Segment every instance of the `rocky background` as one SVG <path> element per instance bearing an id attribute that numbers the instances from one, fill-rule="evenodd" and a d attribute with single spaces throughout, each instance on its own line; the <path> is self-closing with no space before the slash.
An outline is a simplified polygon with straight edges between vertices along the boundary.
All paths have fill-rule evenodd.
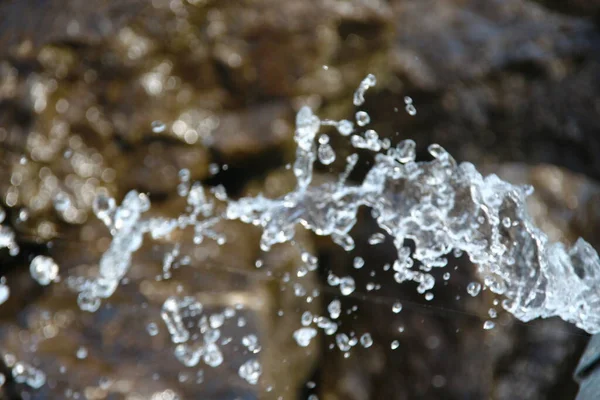
<path id="1" fill-rule="evenodd" d="M 300 246 L 319 254 L 320 271 L 302 279 L 304 289 L 321 291 L 310 305 L 294 295 L 294 276 L 300 262 L 298 246 L 284 246 L 261 256 L 255 228 L 228 222 L 221 227 L 234 239 L 223 248 L 207 242 L 194 248 L 189 237 L 148 244 L 138 252 L 127 281 L 105 307 L 95 314 L 82 313 L 63 283 L 43 289 L 29 277 L 28 263 L 35 254 L 49 254 L 60 264 L 62 277 L 92 268 L 109 242 L 109 235 L 89 211 L 95 194 L 104 191 L 120 200 L 130 188 L 149 193 L 155 215 L 176 216 L 184 207 L 176 192 L 182 167 L 208 187 L 223 184 L 231 197 L 262 191 L 273 196 L 286 192 L 294 183 L 285 165 L 293 160 L 293 114 L 302 104 L 310 104 L 322 118 L 349 118 L 355 111 L 350 98 L 366 73 L 376 74 L 379 83 L 366 95 L 373 128 L 394 142 L 413 137 L 421 151 L 437 141 L 460 161 L 466 160 L 515 182 L 529 182 L 538 189 L 530 205 L 539 225 L 556 240 L 571 242 L 580 235 L 599 249 L 600 179 L 600 4 L 597 0 L 568 1 L 480 0 L 288 0 L 102 0 L 84 1 L 0 0 L 0 200 L 23 251 L 15 258 L 0 250 L 0 272 L 11 288 L 11 298 L 0 307 L 0 349 L 43 369 L 54 383 L 36 391 L 12 380 L 5 356 L 3 399 L 168 399 L 174 393 L 185 399 L 278 398 L 303 399 L 314 393 L 321 399 L 571 399 L 577 390 L 570 377 L 588 336 L 558 320 L 538 321 L 525 325 L 502 313 L 491 331 L 481 329 L 493 300 L 487 292 L 473 299 L 463 291 L 476 272 L 465 259 L 450 260 L 457 267 L 447 284 L 437 287 L 435 300 L 427 302 L 410 286 L 390 285 L 391 276 L 380 267 L 394 256 L 389 242 L 370 248 L 366 240 L 376 229 L 366 212 L 353 232 L 358 248 L 347 255 L 329 241 L 303 234 Z M 193 295 L 216 310 L 243 302 L 249 323 L 232 335 L 260 331 L 264 375 L 276 382 L 271 391 L 242 384 L 236 372 L 242 356 L 230 355 L 223 370 L 185 369 L 174 359 L 166 330 L 150 338 L 145 325 L 160 322 L 159 306 L 173 291 Z M 291 339 L 304 309 L 320 314 L 335 296 L 325 283 L 328 271 L 356 277 L 357 295 L 344 299 L 344 307 L 358 309 L 341 320 L 344 332 L 371 332 L 375 342 L 370 349 L 355 348 L 349 358 L 330 348 L 330 336 L 302 350 Z M 190 265 L 174 272 L 172 280 L 155 282 L 164 254 L 177 242 L 191 258 Z M 319 171 L 323 180 L 340 171 L 350 146 L 336 137 L 337 162 Z M 411 96 L 418 112 L 414 117 L 405 112 L 404 96 Z M 354 270 L 350 264 L 357 254 L 365 258 L 368 268 Z M 370 164 L 366 155 L 352 179 L 360 179 Z M 390 305 L 400 298 L 404 311 L 392 315 Z M 380 291 L 367 291 L 368 282 L 382 284 Z M 392 340 L 400 341 L 397 350 L 389 349 Z M 279 279 L 287 274 L 293 278 L 285 284 Z M 263 270 L 253 264 L 262 256 Z M 83 345 L 87 357 L 76 356 Z"/>

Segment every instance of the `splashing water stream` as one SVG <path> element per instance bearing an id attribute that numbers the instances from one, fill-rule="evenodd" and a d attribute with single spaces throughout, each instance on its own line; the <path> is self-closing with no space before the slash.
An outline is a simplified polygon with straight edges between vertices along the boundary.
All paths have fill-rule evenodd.
<path id="1" fill-rule="evenodd" d="M 189 211 L 176 218 L 143 218 L 151 205 L 147 196 L 134 191 L 129 192 L 118 207 L 112 198 L 98 196 L 94 203 L 93 212 L 110 230 L 112 242 L 101 258 L 97 275 L 91 278 L 69 277 L 66 282 L 78 295 L 78 304 L 82 310 L 93 312 L 114 293 L 130 267 L 133 253 L 140 248 L 147 233 L 154 239 L 163 238 L 177 230 L 193 227 L 196 245 L 208 238 L 222 244 L 228 239 L 216 230 L 215 225 L 223 219 L 240 221 L 262 227 L 260 248 L 267 252 L 275 245 L 293 240 L 298 224 L 320 236 L 328 236 L 346 251 L 354 249 L 354 241 L 349 233 L 356 223 L 359 207 L 370 207 L 379 227 L 392 237 L 397 255 L 393 267 L 395 282 L 415 281 L 419 293 L 430 296 L 436 282 L 431 270 L 446 267 L 448 254 L 464 251 L 477 269 L 482 283 L 474 282 L 465 290 L 474 297 L 484 288 L 504 297 L 502 306 L 522 321 L 558 316 L 591 333 L 600 333 L 600 257 L 590 245 L 581 238 L 570 248 L 560 243 L 550 243 L 547 236 L 534 226 L 526 208 L 525 199 L 533 192 L 530 187 L 511 185 L 495 175 L 482 176 L 470 162 L 457 163 L 441 146 L 434 144 L 428 147 L 432 161 L 416 161 L 414 140 L 404 140 L 394 147 L 370 128 L 361 134 L 350 121 L 321 121 L 309 107 L 302 107 L 297 113 L 294 139 L 297 147 L 293 171 L 296 181 L 296 189 L 278 198 L 267 198 L 261 195 L 228 201 L 224 193 L 217 193 L 215 200 L 206 196 L 200 184 L 185 184 L 180 194 L 186 196 Z M 169 297 L 162 307 L 161 316 L 175 345 L 175 356 L 186 366 L 197 365 L 201 359 L 209 366 L 215 367 L 221 364 L 223 357 L 216 343 L 225 316 L 213 316 L 204 322 L 203 344 L 190 344 L 190 334 L 182 318 L 201 314 L 203 305 L 193 300 Z M 313 185 L 313 167 L 317 161 L 329 166 L 337 157 L 327 135 L 318 136 L 322 126 L 333 126 L 341 136 L 349 136 L 352 147 L 375 152 L 373 165 L 362 182 L 355 185 L 346 181 L 358 159 L 357 153 L 347 157 L 347 166 L 336 182 Z M 327 308 L 330 317 L 303 315 L 302 327 L 292 335 L 299 346 L 306 347 L 317 334 L 313 322 L 329 336 L 337 332 L 336 320 L 341 312 L 339 300 L 333 300 Z M 56 279 L 58 267 L 50 258 L 35 258 L 31 266 L 32 274 L 40 284 L 47 285 Z M 239 376 L 251 384 L 257 384 L 262 371 L 260 363 L 254 358 L 239 366 Z M 328 282 L 344 295 L 350 295 L 355 289 L 353 278 L 330 275 Z M 355 106 L 363 105 L 365 91 L 376 84 L 375 76 L 369 75 L 361 83 L 354 96 Z M 7 247 L 13 252 L 18 251 L 12 230 L 0 226 L 0 248 Z M 359 340 L 339 332 L 336 336 L 337 346 L 346 353 Z M 365 111 L 357 111 L 355 118 L 359 128 L 368 125 L 371 119 Z M 174 257 L 180 251 L 177 246 L 165 259 L 164 271 L 166 279 Z M 244 337 L 244 347 L 261 351 L 255 337 Z M 374 341 L 368 333 L 360 337 L 360 344 L 367 349 Z M 379 232 L 368 239 L 370 244 L 382 243 L 386 236 Z M 8 288 L 0 285 L 0 304 L 8 298 Z M 412 115 L 417 112 L 410 98 L 406 98 L 407 112 Z M 215 201 L 226 203 L 225 212 L 216 213 Z M 363 268 L 364 260 L 356 258 L 354 268 Z M 392 309 L 398 313 L 403 307 L 398 302 Z M 487 321 L 484 329 L 492 329 L 493 322 Z M 414 242 L 414 251 L 407 246 L 407 240 Z"/>

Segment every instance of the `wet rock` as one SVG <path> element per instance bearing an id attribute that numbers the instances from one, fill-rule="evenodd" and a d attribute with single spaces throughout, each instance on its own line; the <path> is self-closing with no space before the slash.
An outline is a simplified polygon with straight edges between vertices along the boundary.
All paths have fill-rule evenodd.
<path id="1" fill-rule="evenodd" d="M 582 16 L 583 17 L 598 17 L 600 10 L 600 2 L 592 0 L 593 1 L 585 1 L 579 0 L 568 2 L 563 2 L 551 0 L 539 0 L 539 2 L 550 9 L 563 13 Z"/>
<path id="2" fill-rule="evenodd" d="M 21 44 L 21 52 L 40 47 L 47 43 L 59 41 L 68 41 L 78 43 L 97 42 L 113 33 L 139 12 L 144 3 L 138 0 L 114 1 L 96 0 L 91 3 L 86 1 L 71 1 L 65 4 L 36 0 L 27 0 L 18 2 L 5 2 L 0 5 L 0 14 L 4 16 L 0 24 L 0 56 L 4 56 L 10 51 Z"/>
<path id="3" fill-rule="evenodd" d="M 397 21 L 395 48 L 392 53 L 393 68 L 401 79 L 421 90 L 436 90 L 460 82 L 475 81 L 496 72 L 525 65 L 542 70 L 556 68 L 553 63 L 589 52 L 599 42 L 595 26 L 588 21 L 555 15 L 532 3 L 516 1 L 475 1 L 462 2 L 454 1 L 440 3 L 435 1 L 413 2 L 397 2 L 395 9 Z"/>
<path id="4" fill-rule="evenodd" d="M 599 170 L 594 155 L 598 147 L 595 132 L 597 128 L 597 81 L 598 61 L 596 56 L 600 43 L 597 26 L 589 21 L 553 13 L 538 5 L 527 2 L 491 2 L 471 1 L 464 3 L 395 3 L 398 18 L 396 46 L 392 51 L 393 69 L 402 84 L 379 98 L 376 102 L 390 106 L 368 108 L 373 121 L 387 121 L 375 127 L 394 138 L 393 132 L 399 132 L 400 137 L 414 137 L 424 147 L 431 142 L 438 142 L 459 159 L 481 163 L 488 159 L 556 164 L 596 178 Z M 402 97 L 407 94 L 413 98 L 418 113 L 412 118 L 404 113 Z"/>

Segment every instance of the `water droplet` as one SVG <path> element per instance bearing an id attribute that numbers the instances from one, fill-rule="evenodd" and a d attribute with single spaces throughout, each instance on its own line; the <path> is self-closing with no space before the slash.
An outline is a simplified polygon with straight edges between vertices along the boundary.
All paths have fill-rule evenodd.
<path id="1" fill-rule="evenodd" d="M 209 172 L 211 176 L 213 176 L 219 173 L 220 169 L 220 167 L 219 165 L 215 163 L 211 163 L 210 165 L 209 163 Z"/>
<path id="2" fill-rule="evenodd" d="M 158 334 L 159 330 L 157 324 L 152 322 L 147 325 L 146 328 L 147 331 L 150 336 L 155 336 Z"/>
<path id="3" fill-rule="evenodd" d="M 321 144 L 325 144 L 329 143 L 330 140 L 328 135 L 324 134 L 323 134 L 319 136 L 318 142 Z"/>
<path id="4" fill-rule="evenodd" d="M 351 346 L 349 338 L 345 333 L 340 333 L 336 335 L 336 343 L 338 347 L 340 350 L 345 352 L 350 350 Z"/>
<path id="5" fill-rule="evenodd" d="M 395 302 L 392 307 L 392 310 L 394 313 L 398 313 L 402 311 L 403 307 L 401 303 L 399 302 Z"/>
<path id="6" fill-rule="evenodd" d="M 45 256 L 40 255 L 35 257 L 30 264 L 30 273 L 33 279 L 37 281 L 41 285 L 45 286 L 56 280 L 57 276 L 58 276 L 59 268 L 52 258 Z"/>
<path id="7" fill-rule="evenodd" d="M 327 309 L 332 319 L 336 319 L 340 316 L 341 312 L 341 303 L 339 300 L 335 299 L 336 300 L 332 300 L 330 304 L 328 305 Z"/>
<path id="8" fill-rule="evenodd" d="M 346 120 L 342 120 L 337 123 L 337 129 L 339 133 L 343 136 L 348 136 L 353 132 L 354 128 L 353 123 L 350 121 Z"/>
<path id="9" fill-rule="evenodd" d="M 412 140 L 409 139 L 401 141 L 396 147 L 397 153 L 397 157 L 398 161 L 402 163 L 406 163 L 414 161 L 416 157 L 416 143 Z"/>
<path id="10" fill-rule="evenodd" d="M 261 346 L 259 345 L 257 336 L 253 334 L 249 334 L 251 335 L 244 336 L 242 339 L 242 343 L 249 351 L 253 353 L 257 353 L 261 351 Z"/>
<path id="11" fill-rule="evenodd" d="M 228 197 L 225 187 L 222 185 L 217 185 L 211 189 L 211 191 L 219 201 L 225 201 L 229 198 Z"/>
<path id="12" fill-rule="evenodd" d="M 316 329 L 308 327 L 304 327 L 297 330 L 293 333 L 293 336 L 299 346 L 305 347 L 309 346 L 310 342 L 315 337 L 317 333 Z"/>
<path id="13" fill-rule="evenodd" d="M 355 288 L 355 282 L 353 278 L 348 276 L 349 277 L 346 277 L 340 278 L 339 284 L 340 288 L 341 294 L 345 296 L 349 295 L 354 292 Z"/>
<path id="14" fill-rule="evenodd" d="M 71 200 L 68 194 L 64 192 L 61 191 L 56 194 L 53 200 L 54 209 L 61 213 L 66 211 L 71 205 Z"/>
<path id="15" fill-rule="evenodd" d="M 353 99 L 353 103 L 355 106 L 359 106 L 363 104 L 365 100 L 364 95 L 367 89 L 374 86 L 376 83 L 376 77 L 372 74 L 368 74 L 363 80 L 360 84 L 356 91 L 355 91 Z"/>
<path id="16" fill-rule="evenodd" d="M 369 237 L 368 242 L 370 245 L 374 245 L 382 243 L 385 239 L 385 235 L 383 233 L 377 232 L 379 233 L 375 233 Z"/>
<path id="17" fill-rule="evenodd" d="M 167 327 L 171 336 L 172 343 L 181 343 L 186 342 L 189 338 L 189 333 L 185 327 L 180 313 L 179 302 L 173 297 L 169 297 L 163 304 L 161 316 Z"/>
<path id="18" fill-rule="evenodd" d="M 335 161 L 336 157 L 335 151 L 333 149 L 330 144 L 326 143 L 324 144 L 319 145 L 318 150 L 318 157 L 320 162 L 325 165 L 329 165 L 333 163 Z"/>
<path id="19" fill-rule="evenodd" d="M 398 348 L 399 346 L 399 341 L 397 340 L 395 340 L 391 342 L 391 346 L 390 346 L 392 350 L 394 350 Z"/>
<path id="20" fill-rule="evenodd" d="M 313 317 L 312 313 L 308 312 L 310 311 L 306 311 L 302 314 L 301 319 L 301 324 L 304 326 L 308 326 L 312 323 Z"/>
<path id="21" fill-rule="evenodd" d="M 98 310 L 101 304 L 101 300 L 93 294 L 88 292 L 80 292 L 77 298 L 77 302 L 79 306 L 82 310 L 90 312 L 94 312 Z"/>
<path id="22" fill-rule="evenodd" d="M 175 357 L 184 365 L 188 367 L 192 367 L 197 365 L 199 363 L 202 353 L 200 350 L 195 350 L 184 344 L 180 344 L 175 347 L 174 352 Z"/>
<path id="23" fill-rule="evenodd" d="M 207 343 L 216 343 L 220 337 L 222 332 L 218 329 L 207 329 L 204 335 L 204 341 Z"/>
<path id="24" fill-rule="evenodd" d="M 29 211 L 26 209 L 21 209 L 19 212 L 18 217 L 19 221 L 24 222 L 28 220 L 29 218 Z"/>
<path id="25" fill-rule="evenodd" d="M 370 123 L 370 118 L 369 114 L 363 111 L 359 111 L 355 114 L 355 118 L 358 125 L 362 127 L 365 126 Z"/>
<path id="26" fill-rule="evenodd" d="M 77 349 L 76 356 L 79 359 L 83 359 L 87 358 L 88 352 L 88 351 L 85 347 L 81 346 Z"/>
<path id="27" fill-rule="evenodd" d="M 183 168 L 178 172 L 178 176 L 181 182 L 189 182 L 190 178 L 190 173 L 189 169 L 185 168 Z"/>
<path id="28" fill-rule="evenodd" d="M 14 379 L 17 383 L 24 383 L 35 389 L 38 389 L 46 383 L 46 377 L 44 373 L 30 365 L 23 362 L 17 362 L 14 366 L 12 370 L 12 374 Z"/>
<path id="29" fill-rule="evenodd" d="M 480 293 L 481 289 L 481 284 L 477 282 L 472 282 L 468 284 L 467 289 L 467 293 L 473 297 L 477 296 Z"/>
<path id="30" fill-rule="evenodd" d="M 483 325 L 483 329 L 488 330 L 490 330 L 494 328 L 495 327 L 495 323 L 492 321 L 488 321 L 490 320 L 486 321 L 485 321 Z"/>
<path id="31" fill-rule="evenodd" d="M 152 132 L 157 133 L 161 133 L 165 131 L 166 127 L 166 126 L 163 122 L 159 120 L 156 120 L 152 122 L 151 125 Z"/>
<path id="32" fill-rule="evenodd" d="M 441 146 L 438 144 L 436 144 L 435 143 L 428 146 L 428 151 L 434 158 L 438 159 L 442 159 L 447 157 L 448 155 L 447 151 Z"/>
<path id="33" fill-rule="evenodd" d="M 209 323 L 211 328 L 214 329 L 220 328 L 223 324 L 225 319 L 224 315 L 220 313 L 218 313 L 210 315 L 209 319 Z"/>
<path id="34" fill-rule="evenodd" d="M 223 356 L 220 350 L 217 345 L 213 343 L 206 344 L 205 352 L 203 358 L 204 363 L 214 368 L 222 364 L 223 360 Z"/>
<path id="35" fill-rule="evenodd" d="M 353 265 L 355 269 L 360 269 L 364 266 L 365 262 L 363 258 L 361 257 L 355 257 L 353 261 Z"/>
<path id="36" fill-rule="evenodd" d="M 0 305 L 7 301 L 10 295 L 10 290 L 8 286 L 6 284 L 2 283 L 0 285 Z"/>
<path id="37" fill-rule="evenodd" d="M 97 218 L 103 221 L 110 221 L 111 215 L 116 207 L 116 203 L 114 199 L 103 194 L 98 194 L 95 198 L 92 205 L 93 211 Z"/>
<path id="38" fill-rule="evenodd" d="M 368 333 L 366 333 L 361 336 L 360 341 L 361 345 L 365 348 L 368 348 L 372 346 L 373 342 L 371 335 Z"/>

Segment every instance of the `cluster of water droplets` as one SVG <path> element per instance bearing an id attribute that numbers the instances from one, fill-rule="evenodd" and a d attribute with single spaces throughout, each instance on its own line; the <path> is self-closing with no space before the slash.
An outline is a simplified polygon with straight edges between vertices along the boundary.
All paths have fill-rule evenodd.
<path id="1" fill-rule="evenodd" d="M 46 375 L 40 370 L 28 363 L 20 361 L 12 354 L 6 352 L 3 356 L 3 361 L 8 368 L 12 368 L 12 377 L 15 382 L 25 384 L 35 389 L 38 389 L 46 383 Z M 3 374 L 1 379 L 2 383 L 6 379 Z"/>
<path id="2" fill-rule="evenodd" d="M 262 373 L 262 367 L 256 356 L 261 352 L 262 347 L 257 336 L 253 334 L 245 335 L 240 339 L 226 333 L 245 326 L 247 322 L 242 313 L 244 309 L 243 305 L 238 305 L 214 312 L 207 311 L 200 302 L 191 296 L 179 297 L 171 296 L 162 304 L 161 317 L 175 346 L 174 355 L 185 367 L 197 367 L 200 363 L 211 368 L 218 368 L 224 361 L 224 349 L 232 346 L 236 348 L 240 345 L 247 350 L 250 357 L 238 368 L 238 375 L 252 385 L 256 385 Z M 153 336 L 158 333 L 158 327 L 153 324 L 147 327 L 149 334 Z M 231 324 L 235 329 L 228 328 Z"/>
<path id="3" fill-rule="evenodd" d="M 533 225 L 524 202 L 533 189 L 504 182 L 495 175 L 482 176 L 471 163 L 458 163 L 439 145 L 428 146 L 432 161 L 416 161 L 415 141 L 404 140 L 394 146 L 372 129 L 360 130 L 371 122 L 369 115 L 360 109 L 355 115 L 355 122 L 320 120 L 309 107 L 302 107 L 297 114 L 294 140 L 297 146 L 293 170 L 297 183 L 295 189 L 279 198 L 267 198 L 262 195 L 230 200 L 222 187 L 214 188 L 208 197 L 199 183 L 191 183 L 188 170 L 181 170 L 178 194 L 187 199 L 188 210 L 177 218 L 145 217 L 152 204 L 146 194 L 130 191 L 119 205 L 107 195 L 98 195 L 93 204 L 93 211 L 111 233 L 112 241 L 100 260 L 97 275 L 92 277 L 68 277 L 67 284 L 77 292 L 80 309 L 93 312 L 114 293 L 130 268 L 133 253 L 140 248 L 146 235 L 154 239 L 163 238 L 175 231 L 193 227 L 196 245 L 208 238 L 222 244 L 228 239 L 214 227 L 221 219 L 238 220 L 263 228 L 259 247 L 264 251 L 294 238 L 296 226 L 300 225 L 321 236 L 328 236 L 347 252 L 355 248 L 354 240 L 349 233 L 356 223 L 359 207 L 369 206 L 380 230 L 367 239 L 370 245 L 378 245 L 390 237 L 396 249 L 396 260 L 383 269 L 393 269 L 395 282 L 413 281 L 427 300 L 431 300 L 436 282 L 431 270 L 447 267 L 447 255 L 465 252 L 478 269 L 481 282 L 472 282 L 465 290 L 473 297 L 485 289 L 503 297 L 502 307 L 524 321 L 540 317 L 560 316 L 592 334 L 600 331 L 600 257 L 588 243 L 580 239 L 571 248 L 559 243 L 549 243 L 547 236 Z M 223 349 L 234 339 L 223 334 L 222 327 L 233 320 L 239 326 L 245 322 L 235 307 L 211 314 L 193 297 L 173 297 L 165 299 L 160 315 L 174 345 L 174 356 L 186 366 L 192 367 L 202 363 L 213 368 L 223 364 Z M 335 338 L 335 346 L 347 356 L 354 346 L 370 347 L 374 341 L 369 333 L 339 332 L 338 320 L 343 310 L 340 300 L 336 298 L 327 305 L 327 315 L 314 315 L 307 311 L 302 314 L 300 326 L 292 335 L 300 347 L 308 347 L 320 331 Z M 328 166 L 336 160 L 336 154 L 330 143 L 330 135 L 336 133 L 348 138 L 355 149 L 374 152 L 374 163 L 361 183 L 348 183 L 347 178 L 358 161 L 358 152 L 347 156 L 345 169 L 336 182 L 313 185 L 313 168 L 316 161 Z M 262 374 L 262 366 L 255 355 L 262 350 L 256 335 L 246 335 L 239 342 L 252 356 L 238 368 L 238 375 L 250 384 L 257 384 Z M 43 286 L 58 280 L 59 268 L 51 258 L 39 256 L 31 260 L 31 276 Z M 357 285 L 351 276 L 339 277 L 330 272 L 326 282 L 337 290 L 341 298 L 354 294 Z M 14 367 L 15 380 L 22 379 L 34 387 L 41 383 L 32 367 L 22 364 Z M 365 91 L 376 84 L 375 76 L 369 75 L 361 83 L 354 96 L 355 106 L 363 105 Z M 0 225 L 0 248 L 7 246 L 12 253 L 18 250 L 11 230 Z M 162 279 L 169 279 L 172 266 L 180 251 L 177 244 L 164 258 Z M 298 270 L 299 277 L 317 268 L 316 257 L 304 252 L 305 265 Z M 9 297 L 3 277 L 0 281 L 0 304 Z M 411 115 L 417 114 L 412 99 L 405 97 L 406 111 Z M 155 337 L 161 328 L 152 322 L 147 327 L 147 333 Z M 364 259 L 355 257 L 352 266 L 358 270 L 365 266 Z M 225 202 L 224 213 L 215 213 L 215 201 Z M 300 285 L 295 288 L 297 295 L 310 296 Z M 166 127 L 158 121 L 152 128 L 158 133 Z M 396 302 L 391 309 L 395 313 L 402 311 L 402 304 Z M 492 329 L 495 323 L 486 320 L 483 328 Z M 489 318 L 496 318 L 497 311 L 490 308 Z M 389 347 L 396 349 L 400 344 L 395 340 Z M 333 126 L 327 134 L 319 130 Z M 4 211 L 0 209 L 0 224 L 4 218 Z M 373 290 L 377 287 L 370 283 L 366 290 Z M 412 251 L 407 240 L 414 244 Z"/>
<path id="4" fill-rule="evenodd" d="M 209 367 L 217 367 L 223 363 L 223 355 L 219 343 L 227 344 L 228 340 L 221 338 L 221 328 L 226 319 L 233 318 L 235 311 L 229 310 L 224 313 L 216 313 L 209 315 L 204 312 L 202 304 L 192 297 L 179 298 L 170 296 L 163 304 L 161 316 L 171 336 L 171 341 L 176 344 L 175 355 L 185 366 L 192 367 L 197 365 L 201 361 Z"/>
<path id="5" fill-rule="evenodd" d="M 214 202 L 207 197 L 200 183 L 191 184 L 184 178 L 178 190 L 182 196 L 186 196 L 189 211 L 176 218 L 142 218 L 142 214 L 151 208 L 150 200 L 145 194 L 131 191 L 126 195 L 121 205 L 117 206 L 115 200 L 104 195 L 97 196 L 93 205 L 94 214 L 107 226 L 113 238 L 108 249 L 101 257 L 97 276 L 93 278 L 69 277 L 68 284 L 79 292 L 78 303 L 83 310 L 95 312 L 101 305 L 101 300 L 111 296 L 129 269 L 133 253 L 141 247 L 145 235 L 149 234 L 153 240 L 166 237 L 175 230 L 193 227 L 195 234 L 193 239 L 195 244 L 200 244 L 207 236 L 221 244 L 225 242 L 224 236 L 211 228 L 220 220 L 212 215 Z M 169 254 L 165 255 L 163 266 L 163 276 L 169 277 L 171 264 L 178 251 L 178 246 Z"/>
<path id="6" fill-rule="evenodd" d="M 377 132 L 368 129 L 363 136 L 353 135 L 351 142 L 353 147 L 375 151 L 375 163 L 361 184 L 353 185 L 346 182 L 347 173 L 356 162 L 355 157 L 348 160 L 348 168 L 337 183 L 311 185 L 313 165 L 317 158 L 314 141 L 322 124 L 307 106 L 297 113 L 295 139 L 298 145 L 294 173 L 298 182 L 295 190 L 278 199 L 249 197 L 229 202 L 226 215 L 230 219 L 237 219 L 263 227 L 261 246 L 266 252 L 275 244 L 293 239 L 296 223 L 320 235 L 327 235 L 346 250 L 354 249 L 354 242 L 348 233 L 356 223 L 359 206 L 372 207 L 378 225 L 392 238 L 397 250 L 397 258 L 393 265 L 396 282 L 415 281 L 418 285 L 418 291 L 431 300 L 435 281 L 431 270 L 447 266 L 446 256 L 453 251 L 465 252 L 477 267 L 485 288 L 504 297 L 503 307 L 525 322 L 540 317 L 558 316 L 591 333 L 600 332 L 600 279 L 600 260 L 595 250 L 581 238 L 570 249 L 559 243 L 549 243 L 546 235 L 534 226 L 526 208 L 525 199 L 532 191 L 531 187 L 515 186 L 494 175 L 483 177 L 470 162 L 458 163 L 438 144 L 429 145 L 428 151 L 434 160 L 417 162 L 414 141 L 404 140 L 394 147 L 378 138 Z M 354 285 L 350 278 L 332 277 L 330 284 L 339 285 L 342 296 L 352 293 Z M 358 126 L 368 125 L 369 116 L 360 110 L 356 116 Z M 368 85 L 361 85 L 355 98 L 359 103 Z M 406 98 L 407 110 L 411 115 L 412 99 Z M 415 243 L 413 252 L 404 242 L 408 239 Z M 482 290 L 478 285 L 469 289 L 471 294 Z M 338 125 L 342 122 L 327 121 L 326 125 Z"/>
<path id="7" fill-rule="evenodd" d="M 397 258 L 392 266 L 396 282 L 415 281 L 418 285 L 417 290 L 429 300 L 436 282 L 431 272 L 433 268 L 444 268 L 447 263 L 446 256 L 452 252 L 466 252 L 472 262 L 478 266 L 483 283 L 473 282 L 466 290 L 476 296 L 484 287 L 504 297 L 503 307 L 524 321 L 539 317 L 559 316 L 590 332 L 600 331 L 600 318 L 595 312 L 600 302 L 597 274 L 600 270 L 598 255 L 590 245 L 581 239 L 570 249 L 561 244 L 549 244 L 545 234 L 533 226 L 525 206 L 525 200 L 532 188 L 512 185 L 493 175 L 484 178 L 471 163 L 458 163 L 439 145 L 433 144 L 427 149 L 434 160 L 417 162 L 415 141 L 405 140 L 394 146 L 371 129 L 359 134 L 351 121 L 320 120 L 309 107 L 302 107 L 297 114 L 294 140 L 297 148 L 293 171 L 297 181 L 296 188 L 280 198 L 270 199 L 261 195 L 229 201 L 224 215 L 213 215 L 213 206 L 198 184 L 191 185 L 184 170 L 178 193 L 187 197 L 193 211 L 176 219 L 142 218 L 142 213 L 150 208 L 148 197 L 131 191 L 118 208 L 111 198 L 99 197 L 94 204 L 94 212 L 111 230 L 113 241 L 101 260 L 99 276 L 91 280 L 78 280 L 72 284 L 80 292 L 79 301 L 82 308 L 91 311 L 97 309 L 101 299 L 111 296 L 129 267 L 132 253 L 139 248 L 146 232 L 154 238 L 163 237 L 176 229 L 195 226 L 197 244 L 207 236 L 221 243 L 227 239 L 210 228 L 221 218 L 236 219 L 262 227 L 261 249 L 267 251 L 275 244 L 293 240 L 297 223 L 319 235 L 329 236 L 347 252 L 355 247 L 349 232 L 356 222 L 360 206 L 370 206 L 380 228 L 391 237 L 397 250 Z M 350 184 L 345 181 L 358 159 L 358 154 L 348 155 L 346 169 L 335 183 L 312 185 L 314 162 L 330 165 L 336 158 L 328 134 L 318 134 L 323 126 L 333 126 L 341 136 L 351 136 L 350 143 L 356 148 L 375 152 L 375 163 L 361 184 Z M 335 333 L 338 327 L 330 318 L 322 316 L 299 328 L 293 335 L 300 346 L 307 346 L 321 327 L 327 335 Z M 338 288 L 342 297 L 352 294 L 356 287 L 353 277 L 338 277 L 330 273 L 327 283 Z M 376 83 L 371 74 L 361 84 L 354 97 L 355 105 L 363 105 L 365 91 Z M 369 114 L 359 110 L 356 114 L 356 124 L 360 129 L 370 123 Z M 381 231 L 368 239 L 370 244 L 379 244 L 386 238 Z M 414 116 L 412 99 L 405 97 L 407 112 Z M 226 193 L 222 189 L 215 192 L 218 199 L 227 201 Z M 407 239 L 415 243 L 413 252 L 405 243 Z M 364 262 L 356 258 L 354 268 L 361 268 Z M 166 255 L 165 266 L 174 257 Z"/>
<path id="8" fill-rule="evenodd" d="M 7 248 L 11 256 L 16 256 L 20 250 L 18 245 L 16 241 L 14 231 L 9 227 L 2 224 L 6 218 L 6 212 L 0 205 L 0 250 Z M 10 294 L 10 290 L 6 283 L 5 277 L 0 277 L 0 304 L 2 304 L 8 300 Z"/>

